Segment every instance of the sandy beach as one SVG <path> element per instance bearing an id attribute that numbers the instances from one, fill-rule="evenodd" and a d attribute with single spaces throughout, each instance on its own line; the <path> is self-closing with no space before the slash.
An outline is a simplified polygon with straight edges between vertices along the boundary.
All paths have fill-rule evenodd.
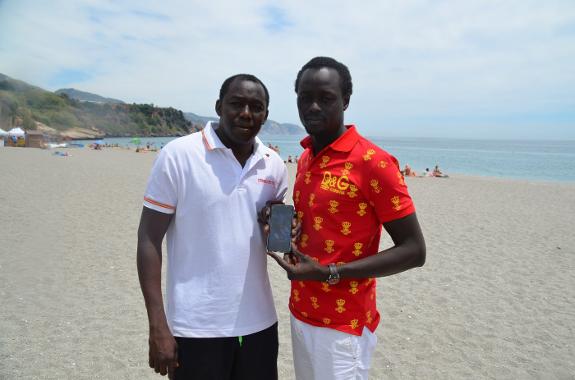
<path id="1" fill-rule="evenodd" d="M 424 267 L 378 281 L 378 305 L 383 319 L 376 333 L 379 340 L 372 364 L 371 379 L 575 379 L 575 204 L 575 184 L 550 183 L 458 176 L 447 178 L 407 178 L 427 243 L 427 262 Z M 156 153 L 139 154 L 123 149 L 69 149 L 70 157 L 61 157 L 48 150 L 0 147 L 0 299 L 0 379 L 161 379 L 147 366 L 147 319 L 135 269 L 136 235 L 146 180 Z M 270 259 L 268 263 L 279 318 L 280 340 L 279 366 L 281 379 L 293 379 L 288 308 L 289 283 L 280 267 Z M 389 247 L 390 239 L 383 239 L 380 246 Z M 292 184 L 295 167 L 289 166 Z"/>

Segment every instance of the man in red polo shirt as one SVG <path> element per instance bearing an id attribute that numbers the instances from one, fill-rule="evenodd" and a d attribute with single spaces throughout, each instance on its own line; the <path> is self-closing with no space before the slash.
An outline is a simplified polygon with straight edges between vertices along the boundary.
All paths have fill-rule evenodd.
<path id="1" fill-rule="evenodd" d="M 293 198 L 297 217 L 301 223 L 301 233 L 292 254 L 282 257 L 274 253 L 269 253 L 287 272 L 292 281 L 290 302 L 294 364 L 297 379 L 367 379 L 372 353 L 377 340 L 374 332 L 381 318 L 376 307 L 376 278 L 395 274 L 424 264 L 426 253 L 425 244 L 412 202 L 396 159 L 360 135 L 354 125 L 344 125 L 344 112 L 349 104 L 352 88 L 351 76 L 347 67 L 332 58 L 316 57 L 302 67 L 295 82 L 299 116 L 309 135 L 301 143 L 305 150 L 298 162 Z M 391 237 L 395 245 L 379 253 L 379 244 L 382 226 Z"/>

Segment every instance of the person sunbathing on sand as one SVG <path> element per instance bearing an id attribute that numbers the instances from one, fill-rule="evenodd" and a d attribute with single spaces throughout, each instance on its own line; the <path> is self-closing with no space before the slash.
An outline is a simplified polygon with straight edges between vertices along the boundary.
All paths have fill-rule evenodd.
<path id="1" fill-rule="evenodd" d="M 415 171 L 413 171 L 409 165 L 410 164 L 406 164 L 403 171 L 403 175 L 408 177 L 412 176 L 416 176 L 417 175 Z"/>
<path id="2" fill-rule="evenodd" d="M 433 171 L 432 175 L 435 177 L 439 177 L 444 178 L 449 176 L 445 174 L 439 169 L 438 165 L 436 165 Z"/>

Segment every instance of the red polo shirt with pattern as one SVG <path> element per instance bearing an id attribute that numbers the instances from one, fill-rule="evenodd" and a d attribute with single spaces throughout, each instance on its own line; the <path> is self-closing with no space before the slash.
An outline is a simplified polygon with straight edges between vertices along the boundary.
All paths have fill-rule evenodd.
<path id="1" fill-rule="evenodd" d="M 310 136 L 306 137 L 301 143 L 305 150 L 298 162 L 293 198 L 297 215 L 302 224 L 301 236 L 298 245 L 300 251 L 323 265 L 334 263 L 339 265 L 361 259 L 378 253 L 382 224 L 404 217 L 416 212 L 395 158 L 358 134 L 354 125 L 350 125 L 342 136 L 314 156 Z M 361 335 L 364 326 L 374 332 L 379 322 L 380 316 L 376 307 L 376 282 L 374 278 L 361 279 L 345 278 L 335 285 L 317 281 L 292 281 L 289 307 L 294 317 L 308 324 L 336 329 L 350 334 Z"/>

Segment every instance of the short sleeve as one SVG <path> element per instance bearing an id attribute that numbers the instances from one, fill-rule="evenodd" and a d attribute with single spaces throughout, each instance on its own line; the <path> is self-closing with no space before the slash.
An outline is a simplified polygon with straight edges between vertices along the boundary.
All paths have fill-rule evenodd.
<path id="1" fill-rule="evenodd" d="M 399 165 L 396 158 L 381 150 L 374 150 L 374 154 L 372 154 L 368 164 L 369 169 L 365 174 L 363 178 L 363 184 L 364 192 L 371 206 L 374 207 L 377 217 L 381 224 L 402 218 L 415 212 L 415 208 L 409 193 L 402 174 L 399 169 Z"/>
<path id="2" fill-rule="evenodd" d="M 288 187 L 288 170 L 286 165 L 282 163 L 282 166 L 280 170 L 279 169 L 280 174 L 278 179 L 277 180 L 278 185 L 277 187 L 276 200 L 279 201 L 284 201 L 287 193 Z"/>
<path id="3" fill-rule="evenodd" d="M 144 206 L 156 211 L 168 214 L 174 214 L 177 204 L 177 172 L 175 163 L 165 147 L 159 154 L 155 161 L 149 177 L 144 197 Z"/>

